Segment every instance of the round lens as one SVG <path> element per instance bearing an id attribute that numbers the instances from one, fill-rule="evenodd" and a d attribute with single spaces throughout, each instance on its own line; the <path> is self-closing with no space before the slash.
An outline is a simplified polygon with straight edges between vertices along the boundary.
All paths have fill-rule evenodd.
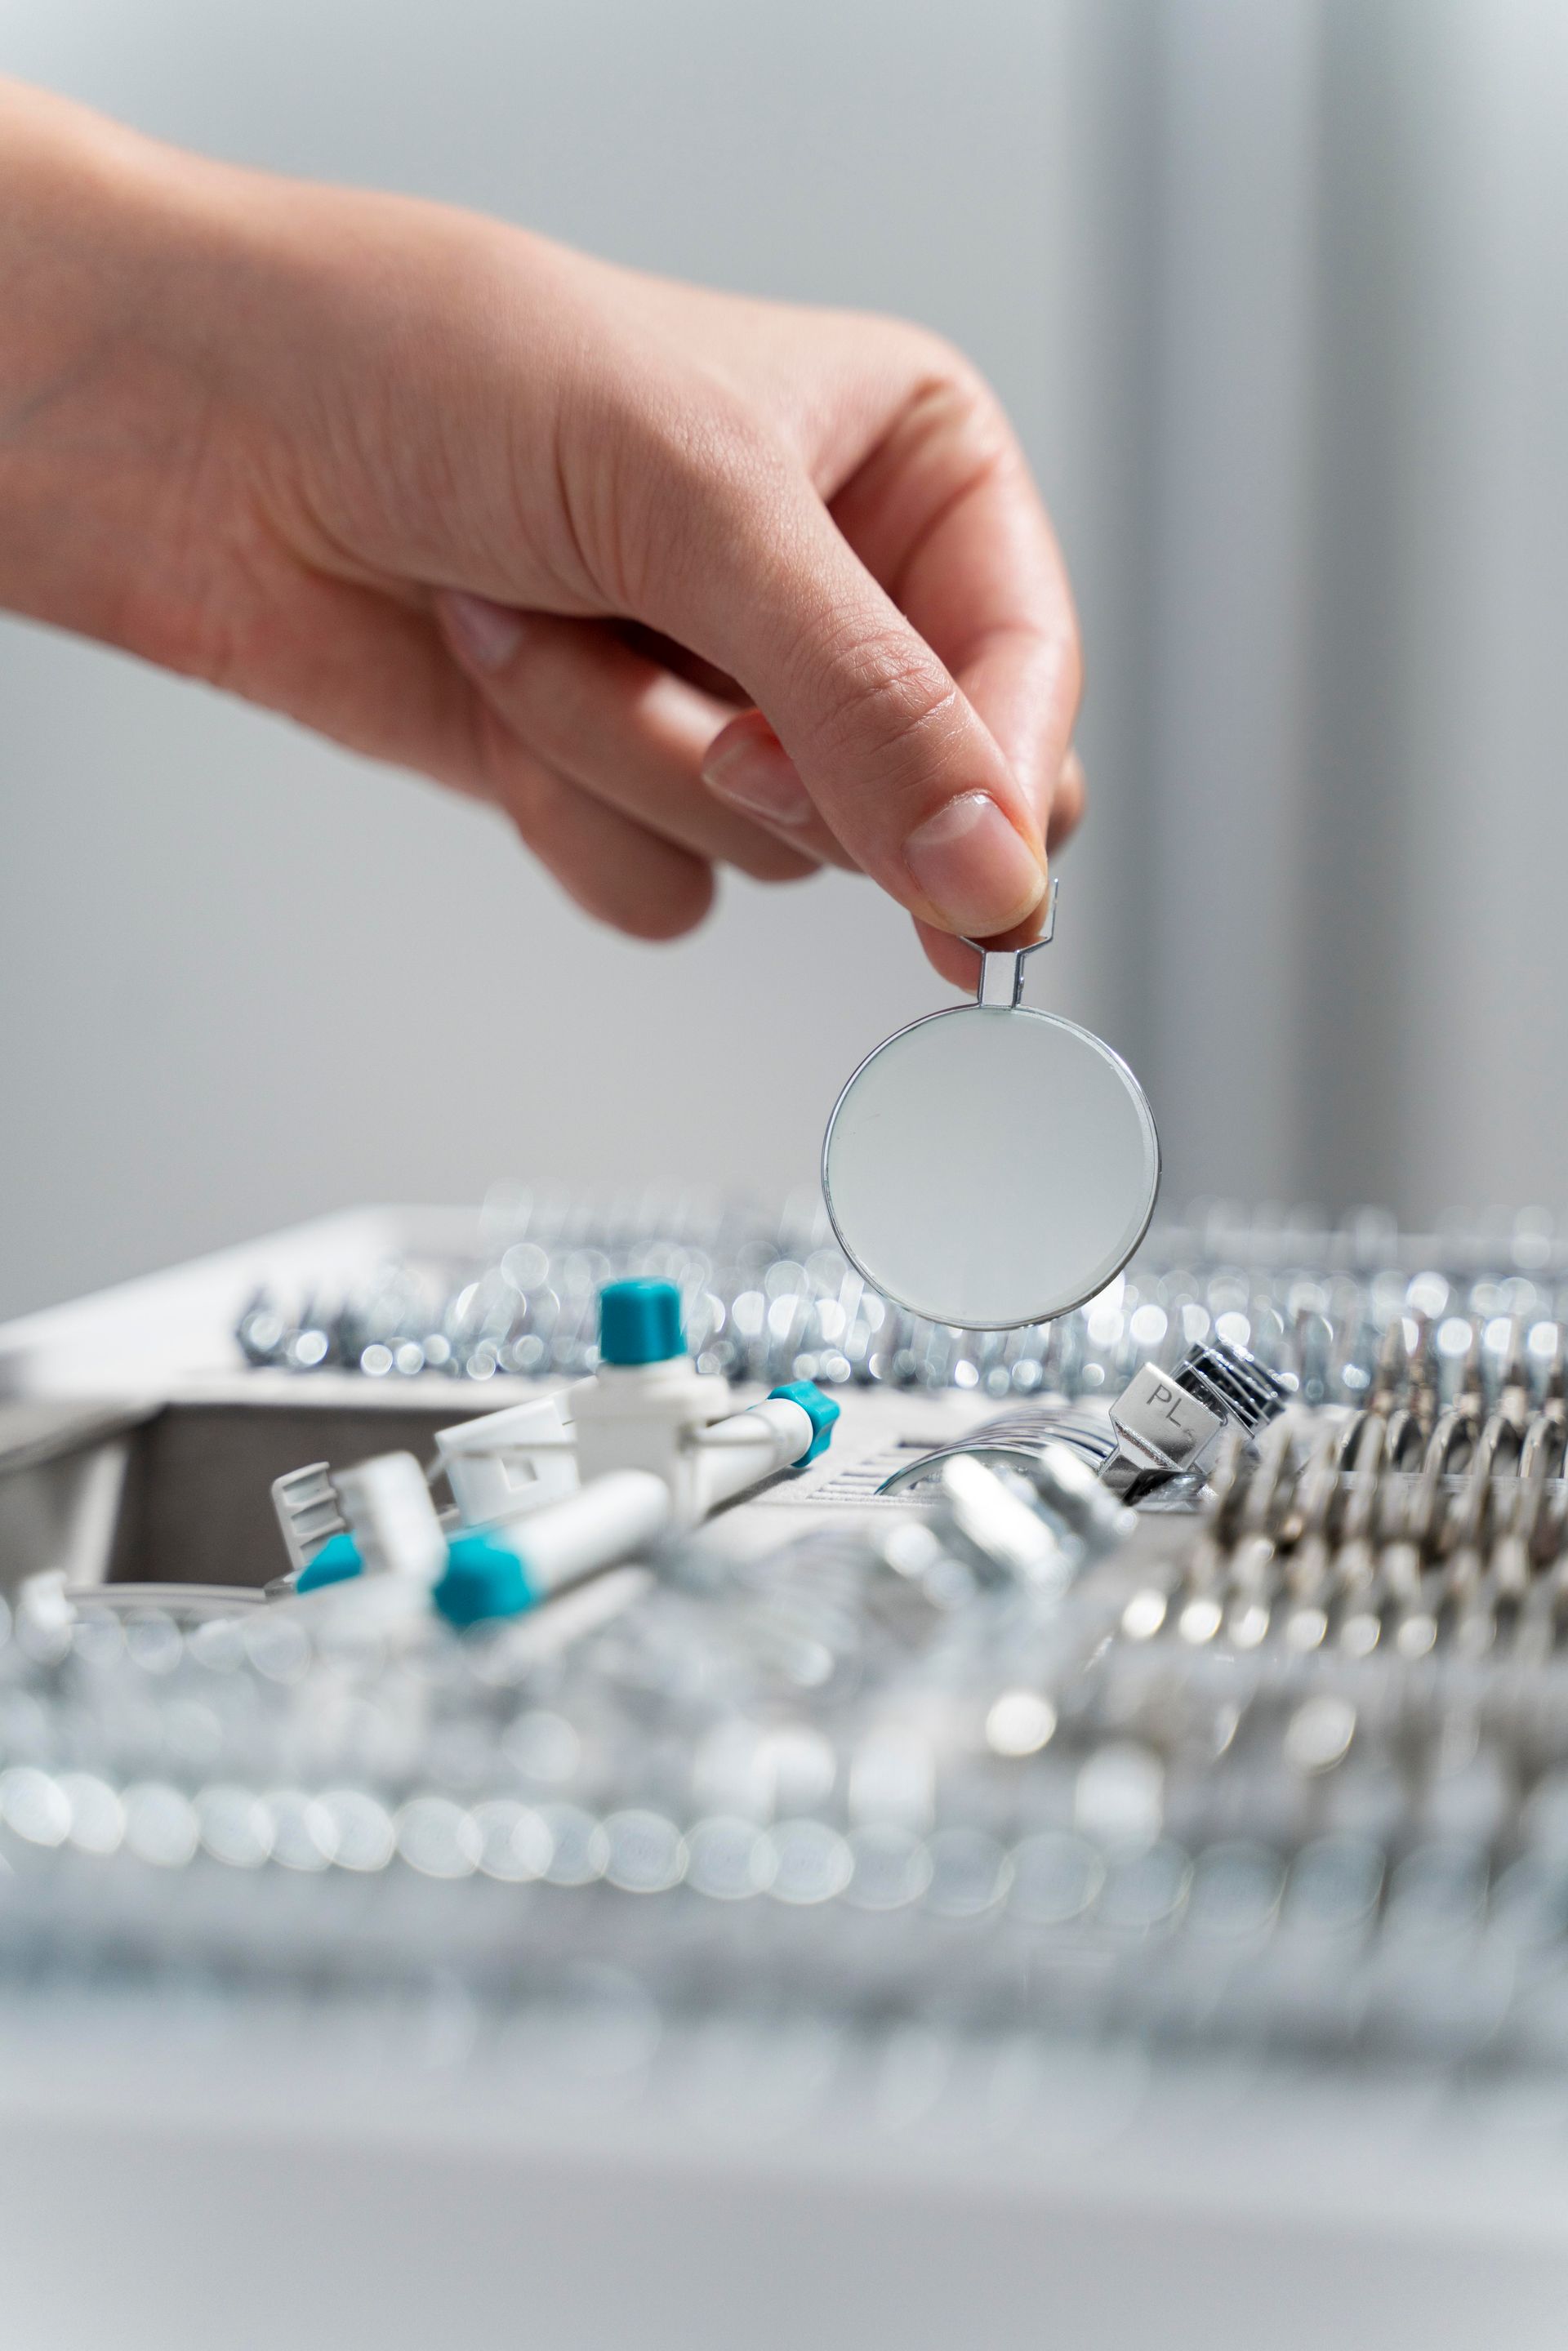
<path id="1" fill-rule="evenodd" d="M 918 1315 L 956 1327 L 1002 1329 L 1049 1320 L 1084 1301 L 1115 1276 L 1142 1238 L 1153 1211 L 1160 1168 L 1157 1137 L 1148 1104 L 1134 1075 L 1106 1045 L 1069 1021 L 1028 1009 L 966 1006 L 917 1021 L 880 1046 L 852 1077 L 835 1108 L 824 1144 L 823 1183 L 830 1215 L 844 1251 L 878 1290 Z"/>

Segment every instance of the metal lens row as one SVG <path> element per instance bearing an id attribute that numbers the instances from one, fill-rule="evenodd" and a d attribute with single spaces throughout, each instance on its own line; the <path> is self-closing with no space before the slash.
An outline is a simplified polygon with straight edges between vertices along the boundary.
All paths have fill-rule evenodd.
<path id="1" fill-rule="evenodd" d="M 1533 1405 L 1522 1385 L 1506 1385 L 1490 1408 L 1476 1391 L 1442 1408 L 1400 1386 L 1352 1417 L 1299 1416 L 1276 1426 L 1255 1450 L 1237 1432 L 1228 1438 L 1213 1481 L 1211 1510 L 1170 1599 L 1146 1593 L 1131 1604 L 1127 1628 L 1145 1636 L 1173 1630 L 1191 1645 L 1218 1639 L 1241 1649 L 1279 1642 L 1301 1653 L 1326 1647 L 1362 1657 L 1379 1652 L 1416 1659 L 1441 1646 L 1472 1656 L 1545 1657 L 1560 1648 L 1568 1627 L 1568 1427 L 1558 1352 L 1545 1404 Z"/>
<path id="2" fill-rule="evenodd" d="M 1392 1332 L 1424 1360 L 1432 1394 L 1447 1401 L 1469 1378 L 1494 1393 L 1516 1356 L 1540 1389 L 1568 1317 L 1568 1262 L 1540 1218 L 1413 1240 L 1364 1216 L 1339 1228 L 1217 1213 L 1155 1231 L 1133 1267 L 1086 1307 L 1045 1327 L 1008 1333 L 968 1333 L 912 1317 L 873 1291 L 836 1248 L 819 1203 L 796 1201 L 779 1216 L 735 1206 L 697 1212 L 689 1202 L 555 1202 L 509 1195 L 486 1217 L 486 1249 L 471 1259 L 410 1254 L 331 1291 L 263 1290 L 247 1304 L 235 1335 L 250 1363 L 302 1373 L 338 1367 L 388 1380 L 433 1373 L 480 1382 L 502 1375 L 580 1374 L 596 1362 L 598 1290 L 606 1280 L 642 1273 L 676 1280 L 684 1294 L 689 1341 L 703 1368 L 737 1379 L 967 1388 L 998 1397 L 1113 1394 L 1147 1361 L 1168 1367 L 1187 1349 L 1214 1336 L 1244 1348 L 1290 1380 L 1304 1402 L 1363 1403 L 1374 1386 Z"/>

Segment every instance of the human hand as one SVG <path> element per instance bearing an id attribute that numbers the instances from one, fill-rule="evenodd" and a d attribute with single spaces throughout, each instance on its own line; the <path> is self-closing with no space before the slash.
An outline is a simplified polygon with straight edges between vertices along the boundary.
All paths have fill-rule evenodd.
<path id="1" fill-rule="evenodd" d="M 675 936 L 706 911 L 715 862 L 781 881 L 829 862 L 861 868 L 912 913 L 936 967 L 967 983 L 975 960 L 955 935 L 1027 935 L 1044 901 L 1044 852 L 1077 821 L 1083 782 L 1070 744 L 1080 684 L 1077 627 L 1059 553 L 1016 442 L 992 395 L 960 355 L 913 326 L 721 296 L 621 270 L 493 221 L 423 204 L 269 179 L 188 158 L 15 86 L 0 89 L 0 291 L 18 329 L 0 355 L 0 602 L 101 637 L 286 713 L 345 744 L 496 802 L 581 905 L 638 936 Z"/>

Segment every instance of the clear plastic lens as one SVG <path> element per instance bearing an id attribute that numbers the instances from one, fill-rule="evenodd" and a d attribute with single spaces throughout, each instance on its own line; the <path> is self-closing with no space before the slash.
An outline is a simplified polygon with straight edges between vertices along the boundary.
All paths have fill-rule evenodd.
<path id="1" fill-rule="evenodd" d="M 1159 1152 L 1152 1117 L 1138 1083 L 1110 1049 L 1072 1024 L 1043 1014 L 969 1007 L 927 1018 L 889 1040 L 856 1071 L 835 1108 L 824 1146 L 823 1186 L 830 1215 L 846 1253 L 881 1291 L 922 1317 L 963 1328 L 1002 1329 L 1043 1322 L 1095 1297 L 1119 1273 L 1147 1228 L 1158 1185 Z"/>

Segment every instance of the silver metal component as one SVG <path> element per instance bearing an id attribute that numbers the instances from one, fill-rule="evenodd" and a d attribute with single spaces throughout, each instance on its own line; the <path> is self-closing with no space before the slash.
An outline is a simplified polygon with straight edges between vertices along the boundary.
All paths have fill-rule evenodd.
<path id="1" fill-rule="evenodd" d="M 1172 1374 L 1166 1374 L 1152 1364 L 1145 1364 L 1109 1409 L 1118 1445 L 1100 1473 L 1103 1481 L 1113 1492 L 1133 1499 L 1141 1488 L 1196 1470 L 1221 1430 L 1232 1420 L 1251 1437 L 1282 1410 L 1289 1394 L 1282 1382 L 1239 1348 L 1217 1342 L 1194 1347 Z"/>
<path id="2" fill-rule="evenodd" d="M 1224 1416 L 1152 1364 L 1143 1368 L 1110 1410 L 1119 1446 L 1100 1474 L 1113 1491 L 1125 1492 L 1143 1476 L 1172 1477 L 1194 1466 L 1224 1425 Z"/>
<path id="3" fill-rule="evenodd" d="M 1045 917 L 1039 938 L 1019 949 L 998 949 L 975 939 L 965 939 L 981 957 L 977 990 L 977 1003 L 983 1007 L 1012 1009 L 1021 1004 L 1026 958 L 1051 943 L 1054 935 L 1058 886 L 1057 877 L 1051 878 Z"/>
<path id="4" fill-rule="evenodd" d="M 815 1186 L 772 1212 L 681 1196 L 561 1200 L 506 1189 L 459 1241 L 416 1216 L 366 1269 L 361 1251 L 335 1290 L 277 1274 L 246 1311 L 242 1345 L 251 1362 L 322 1384 L 348 1374 L 382 1395 L 533 1376 L 575 1377 L 592 1368 L 598 1283 L 622 1275 L 659 1274 L 681 1283 L 692 1347 L 704 1370 L 766 1387 L 800 1376 L 832 1386 L 968 1387 L 1020 1408 L 1044 1396 L 1077 1400 L 1098 1411 L 1141 1365 L 1218 1331 L 1293 1380 L 1296 1403 L 1390 1409 L 1389 1445 L 1407 1467 L 1424 1447 L 1436 1416 L 1468 1380 L 1484 1409 L 1499 1405 L 1517 1353 L 1499 1330 L 1521 1331 L 1532 1417 L 1563 1415 L 1563 1310 L 1568 1301 L 1568 1241 L 1540 1214 L 1437 1235 L 1399 1235 L 1389 1219 L 1357 1215 L 1335 1229 L 1307 1210 L 1285 1218 L 1218 1207 L 1154 1228 L 1127 1270 L 1124 1290 L 1046 1325 L 977 1334 L 934 1324 L 887 1300 L 843 1259 Z"/>
<path id="5" fill-rule="evenodd" d="M 1063 1444 L 1052 1442 L 1037 1452 L 1022 1474 L 1028 1478 L 1042 1508 L 1065 1527 L 1088 1559 L 1109 1555 L 1129 1538 L 1137 1525 L 1134 1515 L 1122 1505 L 1079 1452 Z"/>
<path id="6" fill-rule="evenodd" d="M 1032 1466 L 1032 1457 L 1023 1447 L 987 1443 L 977 1439 L 961 1442 L 925 1452 L 891 1473 L 875 1489 L 884 1499 L 914 1492 L 935 1481 L 946 1464 L 956 1459 L 972 1459 L 990 1468 L 1008 1468 L 1025 1475 Z"/>
<path id="7" fill-rule="evenodd" d="M 893 1472 L 877 1489 L 884 1498 L 915 1491 L 927 1482 L 944 1461 L 960 1455 L 1034 1479 L 1047 1451 L 1069 1454 L 1083 1468 L 1097 1493 L 1103 1493 L 1095 1474 L 1115 1450 L 1116 1439 L 1104 1409 L 1056 1402 L 1019 1408 L 981 1425 L 962 1439 L 919 1455 Z"/>
<path id="8" fill-rule="evenodd" d="M 1019 1007 L 1022 998 L 1025 956 L 1032 948 L 1019 952 L 982 950 L 976 1001 L 983 1008 L 1011 1009 Z"/>
<path id="9" fill-rule="evenodd" d="M 1057 1530 L 1004 1477 L 972 1458 L 956 1454 L 943 1462 L 932 1479 L 938 1497 L 936 1523 L 950 1545 L 988 1576 L 1006 1575 L 1035 1586 L 1060 1591 L 1069 1581 L 1073 1562 L 1065 1551 Z"/>
<path id="10" fill-rule="evenodd" d="M 1221 1341 L 1194 1345 L 1177 1367 L 1174 1377 L 1186 1393 L 1207 1403 L 1211 1410 L 1239 1424 L 1252 1437 L 1281 1413 L 1288 1400 L 1289 1389 L 1281 1380 L 1243 1349 Z"/>

